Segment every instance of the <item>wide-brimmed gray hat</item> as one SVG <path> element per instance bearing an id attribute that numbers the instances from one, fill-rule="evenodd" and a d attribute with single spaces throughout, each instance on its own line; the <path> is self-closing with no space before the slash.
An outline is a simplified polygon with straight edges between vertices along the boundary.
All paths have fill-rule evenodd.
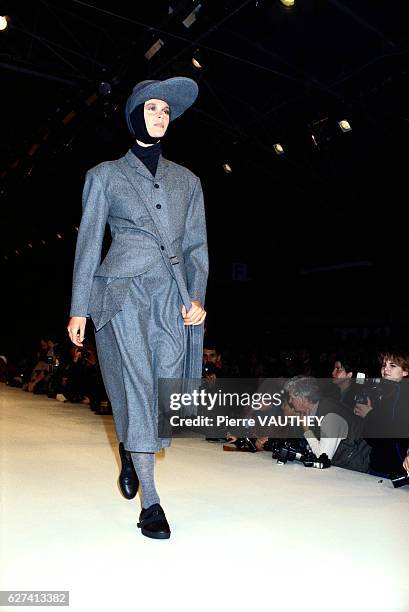
<path id="1" fill-rule="evenodd" d="M 170 120 L 177 118 L 194 103 L 198 94 L 198 87 L 195 81 L 186 77 L 173 77 L 165 80 L 145 80 L 137 84 L 134 88 L 126 103 L 125 110 L 126 120 L 129 129 L 133 135 L 133 128 L 130 119 L 130 115 L 136 106 L 150 99 L 156 99 L 163 100 L 169 104 L 170 108 Z"/>

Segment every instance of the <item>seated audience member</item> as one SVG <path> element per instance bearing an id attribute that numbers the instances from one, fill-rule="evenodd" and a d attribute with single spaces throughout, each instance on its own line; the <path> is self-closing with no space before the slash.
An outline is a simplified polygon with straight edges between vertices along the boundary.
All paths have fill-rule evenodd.
<path id="1" fill-rule="evenodd" d="M 208 378 L 208 382 L 211 383 L 215 382 L 216 378 L 225 376 L 221 354 L 217 344 L 213 341 L 209 339 L 205 338 L 204 342 L 203 353 L 203 373 L 206 378 Z"/>
<path id="2" fill-rule="evenodd" d="M 398 472 L 401 468 L 409 443 L 409 355 L 402 348 L 393 348 L 380 354 L 381 372 L 382 377 L 380 383 L 368 390 L 367 404 L 358 403 L 353 412 L 359 417 L 364 420 L 362 434 L 372 448 L 370 468 L 372 473 L 388 477 Z"/>
<path id="3" fill-rule="evenodd" d="M 257 410 L 257 415 L 265 419 L 265 423 L 269 423 L 269 417 L 275 417 L 277 424 L 263 426 L 256 421 L 256 425 L 248 430 L 246 439 L 234 436 L 227 432 L 228 442 L 242 446 L 241 442 L 250 439 L 253 447 L 257 450 L 261 451 L 263 450 L 270 451 L 275 439 L 281 440 L 296 437 L 300 437 L 303 433 L 299 428 L 289 425 L 283 425 L 279 424 L 280 417 L 298 416 L 297 414 L 289 405 L 282 395 L 282 390 L 283 380 L 276 378 L 266 378 L 258 384 L 257 393 L 260 394 L 260 400 L 262 404 Z M 249 407 L 248 412 L 242 416 L 254 417 L 254 412 Z M 247 450 L 255 450 L 247 447 Z M 244 448 L 249 445 L 243 444 Z"/>
<path id="4" fill-rule="evenodd" d="M 202 379 L 202 387 L 210 392 L 215 385 L 217 378 L 223 377 L 224 375 L 223 365 L 220 351 L 217 344 L 212 340 L 206 337 L 204 338 L 203 354 Z M 226 438 L 219 436 L 206 436 L 206 440 L 209 442 L 217 442 L 224 441 Z"/>
<path id="5" fill-rule="evenodd" d="M 358 390 L 353 378 L 356 374 L 357 369 L 351 359 L 345 355 L 339 355 L 334 364 L 332 375 L 332 382 L 336 390 L 334 397 L 349 407 L 353 410 L 356 404 L 355 397 Z"/>
<path id="6" fill-rule="evenodd" d="M 50 375 L 48 363 L 44 359 L 39 359 L 35 365 L 32 371 L 30 379 L 28 382 L 23 384 L 22 389 L 25 391 L 32 392 L 36 394 L 46 394 L 48 390 L 48 384 Z"/>
<path id="7" fill-rule="evenodd" d="M 107 398 L 98 361 L 96 349 L 92 344 L 88 344 L 83 352 L 82 357 L 84 369 L 82 382 L 84 395 L 89 399 L 90 408 L 97 414 L 110 413 L 110 411 L 106 411 L 101 408 L 101 402 L 106 402 Z"/>
<path id="8" fill-rule="evenodd" d="M 83 390 L 83 375 L 84 367 L 82 357 L 83 350 L 75 345 L 71 345 L 68 350 L 68 354 L 64 360 L 61 368 L 58 392 L 58 399 L 64 399 L 72 403 L 77 403 L 82 401 L 85 396 Z"/>
<path id="9" fill-rule="evenodd" d="M 323 396 L 316 378 L 298 376 L 289 380 L 284 387 L 288 395 L 288 405 L 300 416 L 312 416 L 323 417 L 321 424 L 313 427 L 303 426 L 304 436 L 312 452 L 318 457 L 325 453 L 333 465 L 366 473 L 369 467 L 369 460 L 370 448 L 364 441 L 357 438 L 352 417 L 347 407 L 339 401 Z"/>

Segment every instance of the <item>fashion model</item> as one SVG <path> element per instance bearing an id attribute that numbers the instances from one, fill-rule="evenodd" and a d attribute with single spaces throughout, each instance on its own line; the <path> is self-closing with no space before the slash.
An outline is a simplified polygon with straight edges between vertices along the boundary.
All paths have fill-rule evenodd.
<path id="1" fill-rule="evenodd" d="M 111 403 L 122 465 L 119 480 L 121 491 L 128 500 L 134 498 L 141 486 L 142 506 L 138 526 L 145 536 L 157 539 L 170 538 L 170 529 L 155 486 L 154 475 L 155 452 L 170 445 L 170 438 L 158 438 L 158 378 L 200 378 L 201 374 L 205 293 L 208 273 L 207 239 L 202 189 L 199 178 L 184 167 L 165 159 L 161 154 L 161 143 L 169 124 L 193 104 L 198 94 L 197 84 L 189 78 L 175 77 L 164 80 L 148 80 L 137 84 L 126 102 L 125 115 L 134 143 L 126 155 L 116 160 L 103 162 L 87 172 L 83 194 L 83 212 L 76 245 L 70 318 L 67 328 L 71 341 L 78 346 L 83 346 L 86 319 L 90 316 L 95 326 L 95 339 L 103 380 Z M 112 241 L 108 252 L 101 263 L 101 250 L 106 224 L 110 226 Z"/>

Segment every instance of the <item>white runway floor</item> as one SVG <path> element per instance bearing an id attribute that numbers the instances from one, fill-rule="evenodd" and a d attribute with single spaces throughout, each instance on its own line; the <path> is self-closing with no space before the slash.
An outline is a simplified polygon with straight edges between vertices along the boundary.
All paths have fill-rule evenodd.
<path id="1" fill-rule="evenodd" d="M 173 533 L 168 541 L 156 541 L 143 537 L 136 526 L 140 508 L 139 499 L 128 501 L 121 497 L 117 484 L 119 460 L 112 416 L 97 416 L 86 406 L 59 402 L 0 384 L 1 416 L 1 590 L 70 590 L 70 610 L 84 612 L 93 610 L 112 611 L 207 610 L 237 612 L 253 610 L 319 612 L 409 612 L 409 486 L 394 490 L 389 481 L 335 468 L 325 470 L 307 469 L 293 462 L 281 467 L 271 461 L 271 453 L 226 453 L 220 445 L 192 439 L 174 439 L 172 447 L 156 457 L 157 485 Z"/>

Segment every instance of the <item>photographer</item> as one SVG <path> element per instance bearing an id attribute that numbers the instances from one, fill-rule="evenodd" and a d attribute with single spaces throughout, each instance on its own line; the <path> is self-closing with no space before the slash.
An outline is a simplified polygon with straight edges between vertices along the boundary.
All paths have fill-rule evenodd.
<path id="1" fill-rule="evenodd" d="M 356 437 L 352 418 L 347 407 L 340 402 L 330 398 L 322 397 L 322 392 L 316 378 L 299 376 L 291 379 L 286 383 L 284 388 L 287 393 L 289 406 L 297 413 L 302 416 L 312 416 L 323 417 L 321 425 L 311 428 L 303 426 L 304 436 L 312 452 L 318 457 L 325 453 L 333 465 L 357 471 L 367 472 L 369 465 L 369 459 L 370 447 L 363 441 Z"/>
<path id="2" fill-rule="evenodd" d="M 47 350 L 45 360 L 48 366 L 48 375 L 47 396 L 51 398 L 56 398 L 60 381 L 61 350 L 55 337 L 49 337 L 47 341 Z"/>
<path id="3" fill-rule="evenodd" d="M 223 366 L 221 354 L 217 344 L 213 341 L 205 338 L 203 350 L 203 371 L 202 375 L 206 378 L 208 384 L 214 384 L 217 377 L 225 377 L 225 372 Z"/>
<path id="4" fill-rule="evenodd" d="M 72 403 L 79 403 L 84 399 L 83 386 L 84 369 L 83 362 L 81 358 L 86 349 L 77 347 L 75 345 L 71 345 L 62 366 L 57 399 L 59 394 L 64 399 Z"/>
<path id="5" fill-rule="evenodd" d="M 62 397 L 72 403 L 81 403 L 90 405 L 90 409 L 101 415 L 101 401 L 106 401 L 106 395 L 100 371 L 95 347 L 89 343 L 80 348 L 72 344 L 69 350 L 69 356 L 61 368 L 61 373 L 58 390 Z M 104 413 L 110 414 L 110 411 L 104 411 Z"/>
<path id="6" fill-rule="evenodd" d="M 222 364 L 221 354 L 216 343 L 208 338 L 205 338 L 204 342 L 203 351 L 202 376 L 202 387 L 208 391 L 215 387 L 217 379 L 224 376 L 224 372 Z M 225 441 L 225 438 L 220 436 L 212 437 L 206 436 L 206 440 L 209 442 L 218 442 Z"/>
<path id="7" fill-rule="evenodd" d="M 379 355 L 382 379 L 368 393 L 367 403 L 360 403 L 355 406 L 354 413 L 363 420 L 363 436 L 371 446 L 370 469 L 372 474 L 388 477 L 400 471 L 406 454 L 409 442 L 409 355 L 402 348 L 396 347 L 383 352 Z"/>

